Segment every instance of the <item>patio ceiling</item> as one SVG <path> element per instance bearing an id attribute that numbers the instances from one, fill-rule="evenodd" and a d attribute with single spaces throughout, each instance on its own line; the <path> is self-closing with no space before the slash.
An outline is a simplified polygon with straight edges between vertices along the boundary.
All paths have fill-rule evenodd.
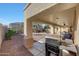
<path id="1" fill-rule="evenodd" d="M 31 19 L 32 21 L 43 22 L 48 23 L 53 25 L 62 26 L 65 24 L 66 26 L 70 26 L 74 23 L 73 22 L 75 15 L 75 6 L 78 4 L 72 3 L 73 4 L 69 3 L 71 4 L 68 3 L 64 4 L 66 3 L 62 4 L 58 4 L 43 11 L 35 15 L 28 19 Z"/>

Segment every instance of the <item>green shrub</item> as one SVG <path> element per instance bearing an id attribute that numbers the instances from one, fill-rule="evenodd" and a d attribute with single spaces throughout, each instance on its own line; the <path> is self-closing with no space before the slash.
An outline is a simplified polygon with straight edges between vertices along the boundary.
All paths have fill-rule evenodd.
<path id="1" fill-rule="evenodd" d="M 10 30 L 9 29 L 5 35 L 6 39 L 6 40 L 10 40 L 12 36 L 16 33 L 16 31 Z"/>

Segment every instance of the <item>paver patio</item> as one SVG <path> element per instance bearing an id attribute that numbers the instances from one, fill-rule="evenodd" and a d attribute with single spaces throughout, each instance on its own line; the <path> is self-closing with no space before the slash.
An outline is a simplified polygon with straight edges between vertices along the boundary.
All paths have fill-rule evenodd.
<path id="1" fill-rule="evenodd" d="M 0 56 L 32 56 L 32 55 L 23 45 L 23 37 L 24 39 L 23 35 L 17 35 L 13 36 L 11 40 L 4 40 L 2 46 L 2 48 L 0 50 Z"/>

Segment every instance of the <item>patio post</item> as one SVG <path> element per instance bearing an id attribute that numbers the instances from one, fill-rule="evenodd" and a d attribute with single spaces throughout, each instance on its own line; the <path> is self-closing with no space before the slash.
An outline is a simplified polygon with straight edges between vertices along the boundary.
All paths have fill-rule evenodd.
<path id="1" fill-rule="evenodd" d="M 27 48 L 32 48 L 33 43 L 32 30 L 32 21 L 30 19 L 26 19 L 24 23 L 24 35 L 25 33 L 24 42 L 24 46 Z"/>
<path id="2" fill-rule="evenodd" d="M 55 34 L 55 26 L 53 26 L 53 34 Z"/>

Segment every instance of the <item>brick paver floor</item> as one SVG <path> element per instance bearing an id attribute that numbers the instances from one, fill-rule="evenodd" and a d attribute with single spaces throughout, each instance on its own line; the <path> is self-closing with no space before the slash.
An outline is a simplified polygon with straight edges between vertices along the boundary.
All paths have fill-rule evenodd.
<path id="1" fill-rule="evenodd" d="M 2 48 L 0 50 L 0 56 L 32 56 L 32 55 L 23 45 L 23 36 L 21 35 L 16 35 L 14 36 L 13 36 L 11 40 L 4 40 L 2 46 Z"/>

